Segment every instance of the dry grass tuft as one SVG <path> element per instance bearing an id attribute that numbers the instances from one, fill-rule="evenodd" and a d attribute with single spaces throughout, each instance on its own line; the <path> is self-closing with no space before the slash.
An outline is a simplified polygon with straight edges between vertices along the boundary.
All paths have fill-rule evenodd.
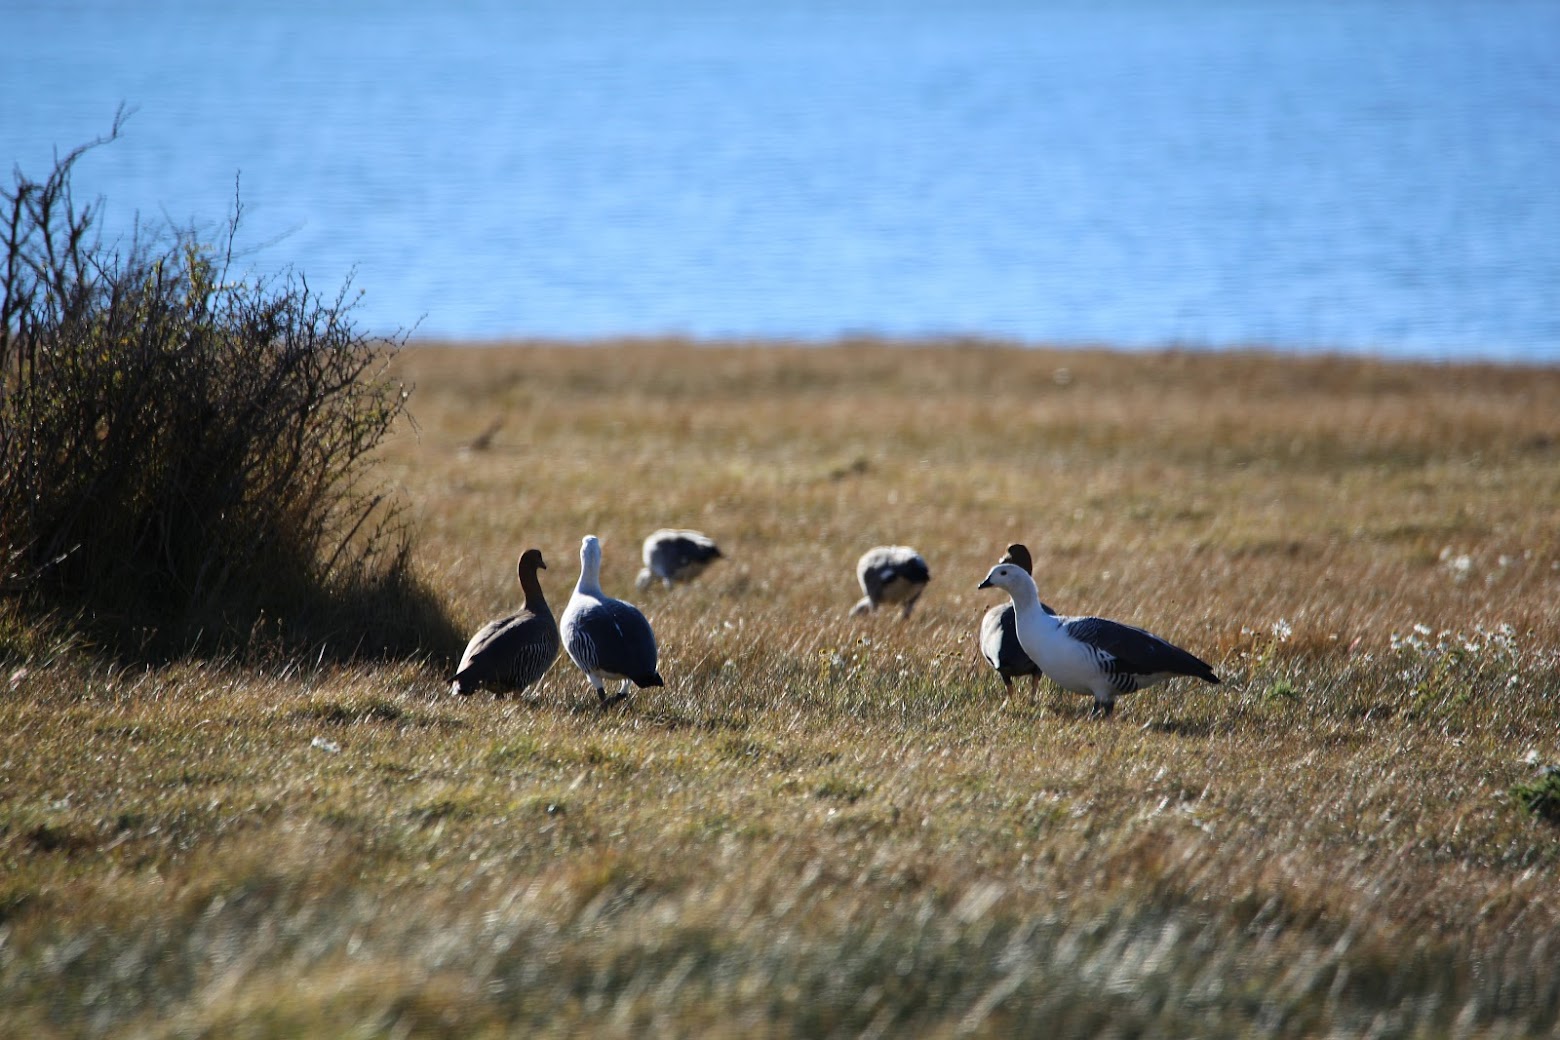
<path id="1" fill-rule="evenodd" d="M 515 553 L 538 545 L 555 609 L 568 597 L 584 532 L 604 539 L 606 590 L 641 603 L 661 638 L 666 685 L 605 716 L 566 661 L 523 698 L 445 697 L 448 661 L 256 668 L 201 661 L 128 671 L 67 645 L 15 637 L 0 696 L 0 1033 L 19 1036 L 626 1035 L 1547 1035 L 1560 1026 L 1552 771 L 1559 759 L 1560 371 L 1251 356 L 1024 351 L 992 346 L 738 348 L 644 343 L 409 350 L 399 359 L 419 424 L 391 441 L 377 475 L 402 485 L 419 515 L 419 570 L 469 628 L 513 606 Z M 1219 688 L 1180 683 L 1129 696 L 1109 724 L 1086 719 L 1084 698 L 1020 684 L 1010 698 L 975 654 L 974 627 L 992 598 L 974 587 L 1010 540 L 1029 543 L 1049 603 L 1141 623 L 1199 652 L 1226 678 Z M 882 541 L 916 545 L 934 578 L 913 618 L 847 619 L 856 556 Z M 658 526 L 693 526 L 716 536 L 729 557 L 689 587 L 633 593 L 640 538 Z"/>

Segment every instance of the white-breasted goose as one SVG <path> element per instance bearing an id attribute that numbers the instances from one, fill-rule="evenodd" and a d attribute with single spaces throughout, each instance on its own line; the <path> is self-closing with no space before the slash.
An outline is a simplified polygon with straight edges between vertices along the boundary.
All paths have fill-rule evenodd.
<path id="1" fill-rule="evenodd" d="M 1013 678 L 1030 677 L 1032 693 L 1043 673 L 1024 651 L 1018 640 L 1016 629 L 1016 611 L 1011 601 L 991 607 L 983 616 L 979 632 L 979 644 L 983 658 L 998 672 L 1006 690 L 1011 691 Z M 1016 543 L 1008 546 L 998 563 L 1009 563 L 1022 568 L 1027 574 L 1032 572 L 1032 557 L 1026 545 Z M 1052 609 L 1042 603 L 1041 608 L 1054 615 Z"/>
<path id="2" fill-rule="evenodd" d="M 699 531 L 683 529 L 660 529 L 647 536 L 642 547 L 643 568 L 636 577 L 636 587 L 642 591 L 648 589 L 657 579 L 667 587 L 694 580 L 715 560 L 723 558 L 723 554 L 713 540 Z"/>
<path id="3" fill-rule="evenodd" d="M 1117 697 L 1178 676 L 1192 676 L 1213 684 L 1221 682 L 1210 666 L 1192 654 L 1143 629 L 1096 617 L 1060 618 L 1046 612 L 1039 601 L 1037 588 L 1031 576 L 1013 563 L 1002 563 L 993 568 L 978 588 L 1002 587 L 1010 596 L 1016 611 L 1016 632 L 1022 649 L 1059 687 L 1075 692 L 1094 696 L 1093 715 L 1110 717 Z"/>
<path id="4" fill-rule="evenodd" d="M 465 695 L 482 685 L 522 691 L 540 679 L 556 657 L 560 644 L 559 628 L 547 603 L 538 579 L 538 570 L 547 568 L 539 549 L 529 548 L 518 558 L 517 571 L 524 598 L 518 613 L 486 623 L 469 641 L 450 686 L 452 695 Z"/>
<path id="5" fill-rule="evenodd" d="M 593 534 L 583 538 L 580 552 L 581 570 L 578 582 L 560 620 L 560 629 L 563 645 L 569 656 L 585 675 L 597 694 L 602 710 L 627 697 L 630 683 L 640 688 L 661 686 L 665 684 L 657 671 L 658 651 L 653 631 L 643 614 L 631 604 L 605 596 L 600 585 L 601 545 Z M 622 680 L 623 686 L 610 698 L 605 691 L 606 680 Z"/>
<path id="6" fill-rule="evenodd" d="M 864 553 L 858 561 L 856 571 L 858 581 L 865 595 L 850 610 L 851 616 L 872 612 L 885 605 L 902 604 L 904 619 L 909 617 L 915 603 L 929 583 L 930 575 L 926 562 L 919 552 L 909 546 L 879 546 Z"/>

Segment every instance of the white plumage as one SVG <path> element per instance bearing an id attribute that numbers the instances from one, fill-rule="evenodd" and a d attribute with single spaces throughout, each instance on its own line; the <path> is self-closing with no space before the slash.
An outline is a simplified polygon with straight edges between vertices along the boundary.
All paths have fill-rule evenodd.
<path id="1" fill-rule="evenodd" d="M 1048 613 L 1039 601 L 1037 588 L 1031 576 L 1012 563 L 1002 563 L 993 568 L 978 588 L 1000 587 L 1010 594 L 1016 613 L 1016 632 L 1022 648 L 1037 666 L 1063 689 L 1094 696 L 1093 713 L 1107 717 L 1113 712 L 1116 696 L 1147 687 L 1179 675 L 1190 675 L 1216 685 L 1220 680 L 1206 662 L 1143 629 L 1096 617 L 1059 618 Z"/>
<path id="2" fill-rule="evenodd" d="M 723 558 L 722 552 L 711 538 L 699 531 L 684 529 L 660 529 L 647 536 L 642 547 L 643 568 L 636 578 L 636 587 L 643 592 L 659 579 L 666 587 L 696 579 L 715 560 Z"/>
<path id="3" fill-rule="evenodd" d="M 600 585 L 601 546 L 595 535 L 586 535 L 582 541 L 580 577 L 560 620 L 559 627 L 563 645 L 568 655 L 586 676 L 596 693 L 603 709 L 628 695 L 630 683 L 640 688 L 665 685 L 657 670 L 658 651 L 653 631 L 642 613 L 631 604 L 605 596 Z M 606 680 L 622 680 L 622 687 L 610 698 L 605 691 Z"/>
<path id="4" fill-rule="evenodd" d="M 1011 601 L 990 607 L 983 616 L 979 632 L 979 643 L 983 658 L 997 671 L 1007 690 L 1011 690 L 1013 679 L 1025 676 L 1030 677 L 1032 694 L 1043 672 L 1023 650 L 1016 633 L 1016 610 Z M 999 563 L 1012 563 L 1028 573 L 1032 572 L 1032 557 L 1026 545 L 1016 543 L 1010 545 Z M 1050 608 L 1042 604 L 1042 608 L 1051 613 Z"/>
<path id="5" fill-rule="evenodd" d="M 851 609 L 850 616 L 872 612 L 885 605 L 902 605 L 904 619 L 909 617 L 913 607 L 929 582 L 930 576 L 926 562 L 919 552 L 908 546 L 878 546 L 863 554 L 857 562 L 856 575 L 864 595 Z"/>

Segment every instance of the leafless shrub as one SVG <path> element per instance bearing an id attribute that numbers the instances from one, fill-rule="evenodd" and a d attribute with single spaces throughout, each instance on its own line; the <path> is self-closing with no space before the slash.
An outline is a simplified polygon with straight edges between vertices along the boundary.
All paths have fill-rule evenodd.
<path id="1" fill-rule="evenodd" d="M 29 608 L 75 609 L 97 637 L 121 647 L 168 653 L 208 644 L 309 641 L 352 650 L 387 644 L 385 619 L 342 609 L 377 602 L 407 630 L 389 641 L 419 642 L 414 619 L 438 614 L 409 572 L 407 528 L 394 501 L 367 481 L 369 461 L 383 437 L 406 412 L 407 390 L 387 374 L 386 363 L 404 338 L 372 337 L 353 325 L 351 279 L 335 294 L 321 294 L 293 270 L 271 278 L 237 274 L 233 254 L 241 210 L 237 203 L 213 248 L 193 229 L 134 235 L 127 246 L 105 245 L 96 232 L 102 202 L 79 206 L 72 193 L 72 172 L 84 154 L 120 135 L 122 111 L 108 135 L 65 154 L 41 182 L 18 172 L 3 197 L 5 248 L 0 301 L 0 582 Z"/>

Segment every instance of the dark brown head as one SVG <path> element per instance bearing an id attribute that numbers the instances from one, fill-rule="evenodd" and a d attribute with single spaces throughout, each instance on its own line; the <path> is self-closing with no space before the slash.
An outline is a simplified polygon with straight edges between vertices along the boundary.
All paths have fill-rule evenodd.
<path id="1" fill-rule="evenodd" d="M 523 552 L 518 561 L 517 571 L 522 580 L 527 574 L 534 575 L 539 569 L 547 569 L 539 548 L 529 548 Z"/>
<path id="2" fill-rule="evenodd" d="M 1005 554 L 998 563 L 1012 564 L 1019 567 L 1027 573 L 1033 574 L 1033 561 L 1029 550 L 1024 544 L 1016 543 L 1008 546 Z"/>

